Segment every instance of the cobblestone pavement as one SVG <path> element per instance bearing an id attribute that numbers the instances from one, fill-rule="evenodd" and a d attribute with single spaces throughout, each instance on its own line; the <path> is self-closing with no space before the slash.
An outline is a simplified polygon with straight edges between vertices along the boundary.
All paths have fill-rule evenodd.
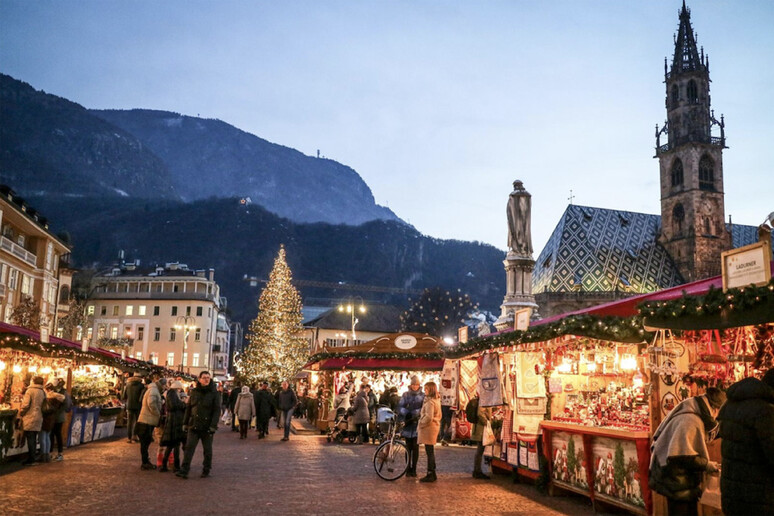
<path id="1" fill-rule="evenodd" d="M 221 428 L 215 436 L 213 469 L 211 478 L 199 478 L 202 456 L 198 449 L 188 481 L 176 478 L 172 472 L 140 471 L 139 444 L 130 444 L 118 437 L 66 450 L 64 462 L 23 467 L 16 463 L 0 466 L 0 514 L 163 514 L 249 514 L 402 514 L 517 514 L 544 515 L 565 514 L 578 515 L 593 514 L 590 502 L 581 496 L 551 497 L 542 495 L 531 485 L 515 484 L 506 476 L 495 476 L 492 481 L 474 480 L 470 475 L 474 449 L 470 447 L 436 447 L 439 480 L 434 484 L 423 484 L 405 477 L 393 482 L 382 481 L 373 471 L 372 458 L 375 449 L 373 445 L 328 444 L 323 436 L 310 434 L 292 436 L 289 442 L 281 442 L 279 431 L 274 428 L 268 439 L 259 441 L 253 430 L 245 441 L 227 428 Z M 421 451 L 419 473 L 424 474 L 425 454 Z M 155 457 L 156 444 L 152 444 L 150 453 Z"/>

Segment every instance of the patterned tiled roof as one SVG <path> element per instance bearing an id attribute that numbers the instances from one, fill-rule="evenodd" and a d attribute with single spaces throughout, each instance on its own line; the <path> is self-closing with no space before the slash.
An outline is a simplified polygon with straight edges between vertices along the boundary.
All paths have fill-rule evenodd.
<path id="1" fill-rule="evenodd" d="M 533 274 L 533 294 L 549 292 L 569 292 L 581 289 L 577 285 L 582 283 L 582 291 L 589 292 L 627 291 L 631 293 L 648 293 L 683 284 L 684 281 L 667 252 L 657 241 L 661 217 L 656 215 L 574 205 L 569 205 L 537 260 Z M 733 224 L 726 227 L 732 232 L 733 248 L 757 242 L 757 227 Z"/>

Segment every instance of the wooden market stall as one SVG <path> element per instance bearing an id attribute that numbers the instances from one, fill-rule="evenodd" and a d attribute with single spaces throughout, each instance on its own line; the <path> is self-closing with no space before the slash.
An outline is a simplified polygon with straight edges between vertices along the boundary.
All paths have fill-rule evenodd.
<path id="1" fill-rule="evenodd" d="M 397 387 L 400 392 L 407 388 L 411 376 L 415 374 L 421 376 L 423 381 L 439 380 L 439 372 L 443 367 L 442 342 L 440 338 L 421 333 L 390 333 L 357 346 L 325 348 L 320 352 L 311 356 L 304 369 L 310 372 L 310 390 L 317 390 L 320 385 L 324 393 L 318 413 L 317 426 L 322 431 L 328 429 L 329 413 L 334 395 L 344 382 L 353 382 L 356 371 L 358 378 L 367 377 L 377 394 L 387 387 Z"/>

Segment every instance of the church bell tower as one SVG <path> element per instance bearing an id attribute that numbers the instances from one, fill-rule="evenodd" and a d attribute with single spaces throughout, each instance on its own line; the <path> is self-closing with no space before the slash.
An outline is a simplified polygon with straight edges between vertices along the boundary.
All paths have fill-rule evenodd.
<path id="1" fill-rule="evenodd" d="M 661 227 L 659 242 L 667 250 L 684 279 L 688 282 L 721 274 L 721 252 L 731 248 L 731 237 L 725 226 L 722 151 L 726 148 L 723 117 L 716 119 L 710 103 L 709 57 L 697 48 L 696 37 L 691 27 L 690 12 L 684 1 L 679 16 L 679 26 L 671 68 L 665 58 L 665 75 L 667 120 L 662 128 L 656 127 L 656 154 L 660 167 L 661 213 Z M 667 143 L 660 142 L 663 136 L 667 136 Z M 720 133 L 716 136 L 712 135 L 713 128 Z"/>

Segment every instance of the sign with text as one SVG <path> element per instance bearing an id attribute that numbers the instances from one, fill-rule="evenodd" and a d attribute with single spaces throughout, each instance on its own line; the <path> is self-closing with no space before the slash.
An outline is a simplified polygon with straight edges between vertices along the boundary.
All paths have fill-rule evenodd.
<path id="1" fill-rule="evenodd" d="M 531 308 L 525 308 L 514 312 L 514 330 L 519 330 L 524 331 L 528 329 L 532 310 Z"/>
<path id="2" fill-rule="evenodd" d="M 757 243 L 722 253 L 722 272 L 723 290 L 743 287 L 753 284 L 758 286 L 767 284 L 771 277 L 770 264 L 771 259 L 769 243 L 764 242 Z"/>
<path id="3" fill-rule="evenodd" d="M 458 343 L 463 344 L 461 343 L 466 343 L 468 340 L 468 326 L 463 326 L 459 328 L 458 329 Z"/>

